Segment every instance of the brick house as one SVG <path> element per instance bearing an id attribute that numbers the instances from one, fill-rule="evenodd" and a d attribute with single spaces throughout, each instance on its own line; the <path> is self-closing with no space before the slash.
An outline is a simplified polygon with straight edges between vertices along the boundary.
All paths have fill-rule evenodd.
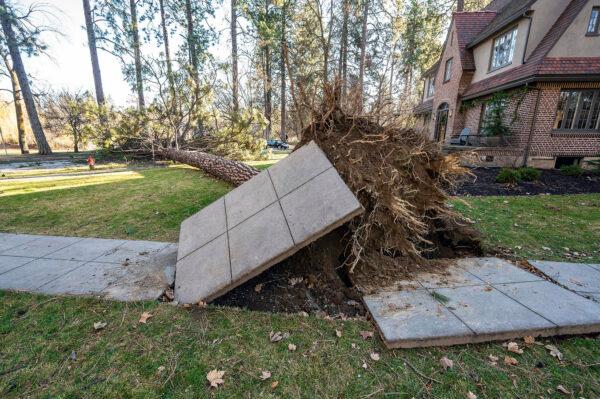
<path id="1" fill-rule="evenodd" d="M 455 12 L 438 62 L 423 74 L 423 100 L 414 109 L 417 119 L 417 127 L 434 140 L 447 144 L 465 128 L 470 128 L 469 144 L 475 146 L 481 163 L 491 166 L 517 166 L 526 165 L 548 168 L 570 163 L 579 163 L 600 155 L 600 0 L 494 0 L 480 12 Z M 494 111 L 507 130 L 499 140 L 489 140 L 489 120 Z"/>

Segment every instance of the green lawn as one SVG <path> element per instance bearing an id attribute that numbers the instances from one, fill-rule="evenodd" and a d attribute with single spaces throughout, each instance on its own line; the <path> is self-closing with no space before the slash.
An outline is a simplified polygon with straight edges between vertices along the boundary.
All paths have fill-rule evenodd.
<path id="1" fill-rule="evenodd" d="M 557 346 L 565 356 L 562 362 L 550 355 L 543 345 L 526 346 L 522 355 L 507 352 L 501 343 L 413 350 L 386 351 L 377 337 L 365 341 L 359 336 L 362 330 L 374 330 L 367 321 L 335 321 L 292 315 L 271 314 L 214 307 L 193 310 L 154 302 L 123 304 L 90 299 L 49 297 L 0 291 L 0 398 L 9 397 L 348 397 L 424 397 L 465 398 L 469 390 L 482 398 L 571 397 L 555 390 L 560 384 L 573 393 L 573 397 L 600 398 L 600 339 L 592 336 L 542 340 Z M 0 231 L 176 241 L 180 221 L 227 192 L 231 188 L 184 166 L 139 170 L 99 176 L 76 176 L 28 181 L 0 181 Z M 454 206 L 469 217 L 487 234 L 486 246 L 511 248 L 516 255 L 561 260 L 565 247 L 599 259 L 600 194 L 573 196 L 467 198 L 469 206 L 454 200 Z M 212 369 L 225 370 L 224 385 L 211 391 L 205 376 Z M 291 337 L 276 344 L 268 341 L 269 331 L 289 332 Z M 444 355 L 455 362 L 453 368 L 444 372 L 438 360 Z M 504 365 L 502 359 L 507 354 L 519 359 L 516 366 Z M 144 310 L 155 315 L 144 325 L 137 321 Z M 106 329 L 94 331 L 93 322 L 107 321 Z M 264 382 L 259 377 L 264 369 L 273 375 Z M 497 365 L 490 365 L 488 355 L 500 357 Z M 380 354 L 380 361 L 371 360 L 372 351 Z M 288 351 L 289 342 L 297 346 L 297 351 Z M 335 329 L 342 331 L 342 338 L 336 338 Z"/>

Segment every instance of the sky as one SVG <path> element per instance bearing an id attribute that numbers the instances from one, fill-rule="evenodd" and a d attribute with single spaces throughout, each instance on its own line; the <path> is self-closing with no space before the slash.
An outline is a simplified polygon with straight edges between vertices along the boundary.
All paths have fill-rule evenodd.
<path id="1" fill-rule="evenodd" d="M 85 26 L 82 0 L 45 0 L 42 2 L 57 10 L 54 22 L 60 30 L 60 35 L 48 35 L 44 38 L 49 46 L 48 52 L 50 57 L 43 56 L 30 58 L 24 56 L 24 64 L 28 72 L 36 83 L 36 87 L 45 88 L 50 87 L 55 90 L 67 89 L 72 90 L 84 89 L 94 93 L 93 79 L 86 33 L 84 27 Z M 124 81 L 120 66 L 116 58 L 99 50 L 99 58 L 105 95 L 115 104 L 121 106 L 135 103 L 135 98 L 128 84 Z M 216 12 L 215 23 L 224 26 L 217 26 L 218 30 L 227 25 L 226 7 L 221 7 Z M 213 51 L 213 54 L 227 54 L 228 50 L 223 49 L 227 35 L 221 35 L 221 42 L 214 46 L 226 51 Z M 25 8 L 39 0 L 14 0 L 15 4 Z M 0 84 L 4 88 L 9 88 L 11 83 L 5 80 Z"/>

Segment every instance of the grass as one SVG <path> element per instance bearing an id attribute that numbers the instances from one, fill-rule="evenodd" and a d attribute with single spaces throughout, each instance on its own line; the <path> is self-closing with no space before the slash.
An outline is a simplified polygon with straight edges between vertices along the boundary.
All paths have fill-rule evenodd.
<path id="1" fill-rule="evenodd" d="M 212 397 L 367 397 L 429 397 L 462 398 L 470 391 L 482 398 L 545 397 L 562 397 L 555 387 L 562 385 L 580 397 L 598 397 L 600 393 L 600 346 L 597 339 L 582 337 L 543 341 L 556 345 L 566 359 L 560 363 L 541 345 L 526 346 L 522 355 L 510 353 L 499 343 L 455 347 L 387 351 L 377 339 L 362 340 L 359 332 L 374 329 L 370 323 L 361 321 L 334 321 L 308 317 L 282 315 L 223 308 L 188 309 L 154 302 L 126 304 L 79 298 L 50 298 L 36 295 L 0 292 L 0 397 L 39 397 L 44 398 L 113 397 L 176 398 Z M 205 375 L 213 369 L 225 370 L 224 385 L 213 391 L 208 386 Z M 268 336 L 271 331 L 289 332 L 290 337 L 278 343 L 271 343 Z M 454 361 L 454 367 L 444 372 L 438 360 L 444 356 Z M 516 366 L 503 365 L 502 360 L 507 353 L 520 361 Z M 149 311 L 153 316 L 145 325 L 138 322 L 142 311 Z M 95 331 L 92 324 L 99 321 L 107 322 L 106 329 Z M 264 369 L 270 371 L 273 377 L 263 382 L 259 377 Z M 497 366 L 489 365 L 489 354 L 501 358 Z M 371 360 L 371 353 L 380 353 L 380 361 Z M 297 351 L 288 351 L 289 342 L 297 346 Z M 342 331 L 342 338 L 336 338 L 335 329 Z"/>
<path id="2" fill-rule="evenodd" d="M 600 194 L 590 194 L 588 195 L 556 195 L 505 197 L 475 197 L 465 198 L 466 201 L 454 201 L 455 208 L 474 221 L 476 226 L 484 233 L 486 246 L 491 249 L 504 248 L 509 250 L 519 257 L 549 260 L 566 260 L 596 263 L 600 263 Z M 580 253 L 579 257 L 567 257 L 574 252 Z"/>
<path id="3" fill-rule="evenodd" d="M 256 312 L 210 306 L 204 309 L 188 309 L 155 302 L 119 303 L 80 298 L 53 297 L 0 291 L 0 397 L 149 397 L 353 397 L 428 397 L 465 398 L 469 390 L 480 398 L 545 397 L 566 397 L 555 389 L 561 384 L 577 397 L 600 397 L 600 342 L 598 337 L 574 337 L 542 340 L 557 346 L 566 357 L 562 362 L 550 355 L 543 345 L 526 346 L 523 355 L 508 353 L 501 343 L 408 350 L 387 351 L 378 338 L 362 340 L 360 330 L 374 331 L 371 323 L 357 320 L 345 321 Z M 0 231 L 176 241 L 180 221 L 229 191 L 231 187 L 183 166 L 130 171 L 98 176 L 73 176 L 0 183 Z M 486 235 L 486 246 L 511 248 L 517 256 L 563 259 L 563 246 L 598 259 L 600 195 L 468 198 L 452 202 L 456 208 L 472 219 Z M 211 391 L 205 376 L 212 369 L 225 370 L 225 385 Z M 269 342 L 270 331 L 290 332 L 290 338 L 278 343 Z M 454 361 L 454 367 L 444 372 L 438 360 L 444 356 Z M 507 353 L 520 361 L 516 366 L 503 365 L 502 359 Z M 137 322 L 143 310 L 154 314 L 147 324 Z M 94 332 L 93 322 L 107 321 L 107 328 Z M 273 377 L 263 382 L 259 377 L 263 369 L 271 372 Z M 489 354 L 501 358 L 497 365 L 489 364 Z M 288 342 L 298 346 L 295 352 L 287 350 Z M 370 359 L 373 352 L 380 353 L 380 361 Z M 335 329 L 342 331 L 342 338 L 336 338 Z M 270 162 L 255 165 L 264 169 Z"/>

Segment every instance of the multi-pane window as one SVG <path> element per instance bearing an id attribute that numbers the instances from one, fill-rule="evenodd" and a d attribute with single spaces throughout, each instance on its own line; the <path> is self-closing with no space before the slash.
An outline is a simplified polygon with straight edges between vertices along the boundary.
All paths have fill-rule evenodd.
<path id="1" fill-rule="evenodd" d="M 593 7 L 588 26 L 588 29 L 587 33 L 591 35 L 596 35 L 600 34 L 600 7 Z"/>
<path id="2" fill-rule="evenodd" d="M 517 28 L 515 28 L 499 36 L 495 39 L 493 45 L 490 69 L 492 70 L 501 68 L 512 63 L 514 54 L 517 36 Z"/>
<path id="3" fill-rule="evenodd" d="M 450 80 L 452 73 L 453 58 L 451 58 L 447 60 L 445 64 L 444 77 L 444 82 L 446 82 Z"/>
<path id="4" fill-rule="evenodd" d="M 554 127 L 555 129 L 572 130 L 600 130 L 600 90 L 571 90 L 567 91 L 562 91 L 559 102 Z"/>
<path id="5" fill-rule="evenodd" d="M 435 76 L 433 76 L 429 78 L 427 82 L 427 98 L 431 97 L 434 95 L 435 91 Z"/>

